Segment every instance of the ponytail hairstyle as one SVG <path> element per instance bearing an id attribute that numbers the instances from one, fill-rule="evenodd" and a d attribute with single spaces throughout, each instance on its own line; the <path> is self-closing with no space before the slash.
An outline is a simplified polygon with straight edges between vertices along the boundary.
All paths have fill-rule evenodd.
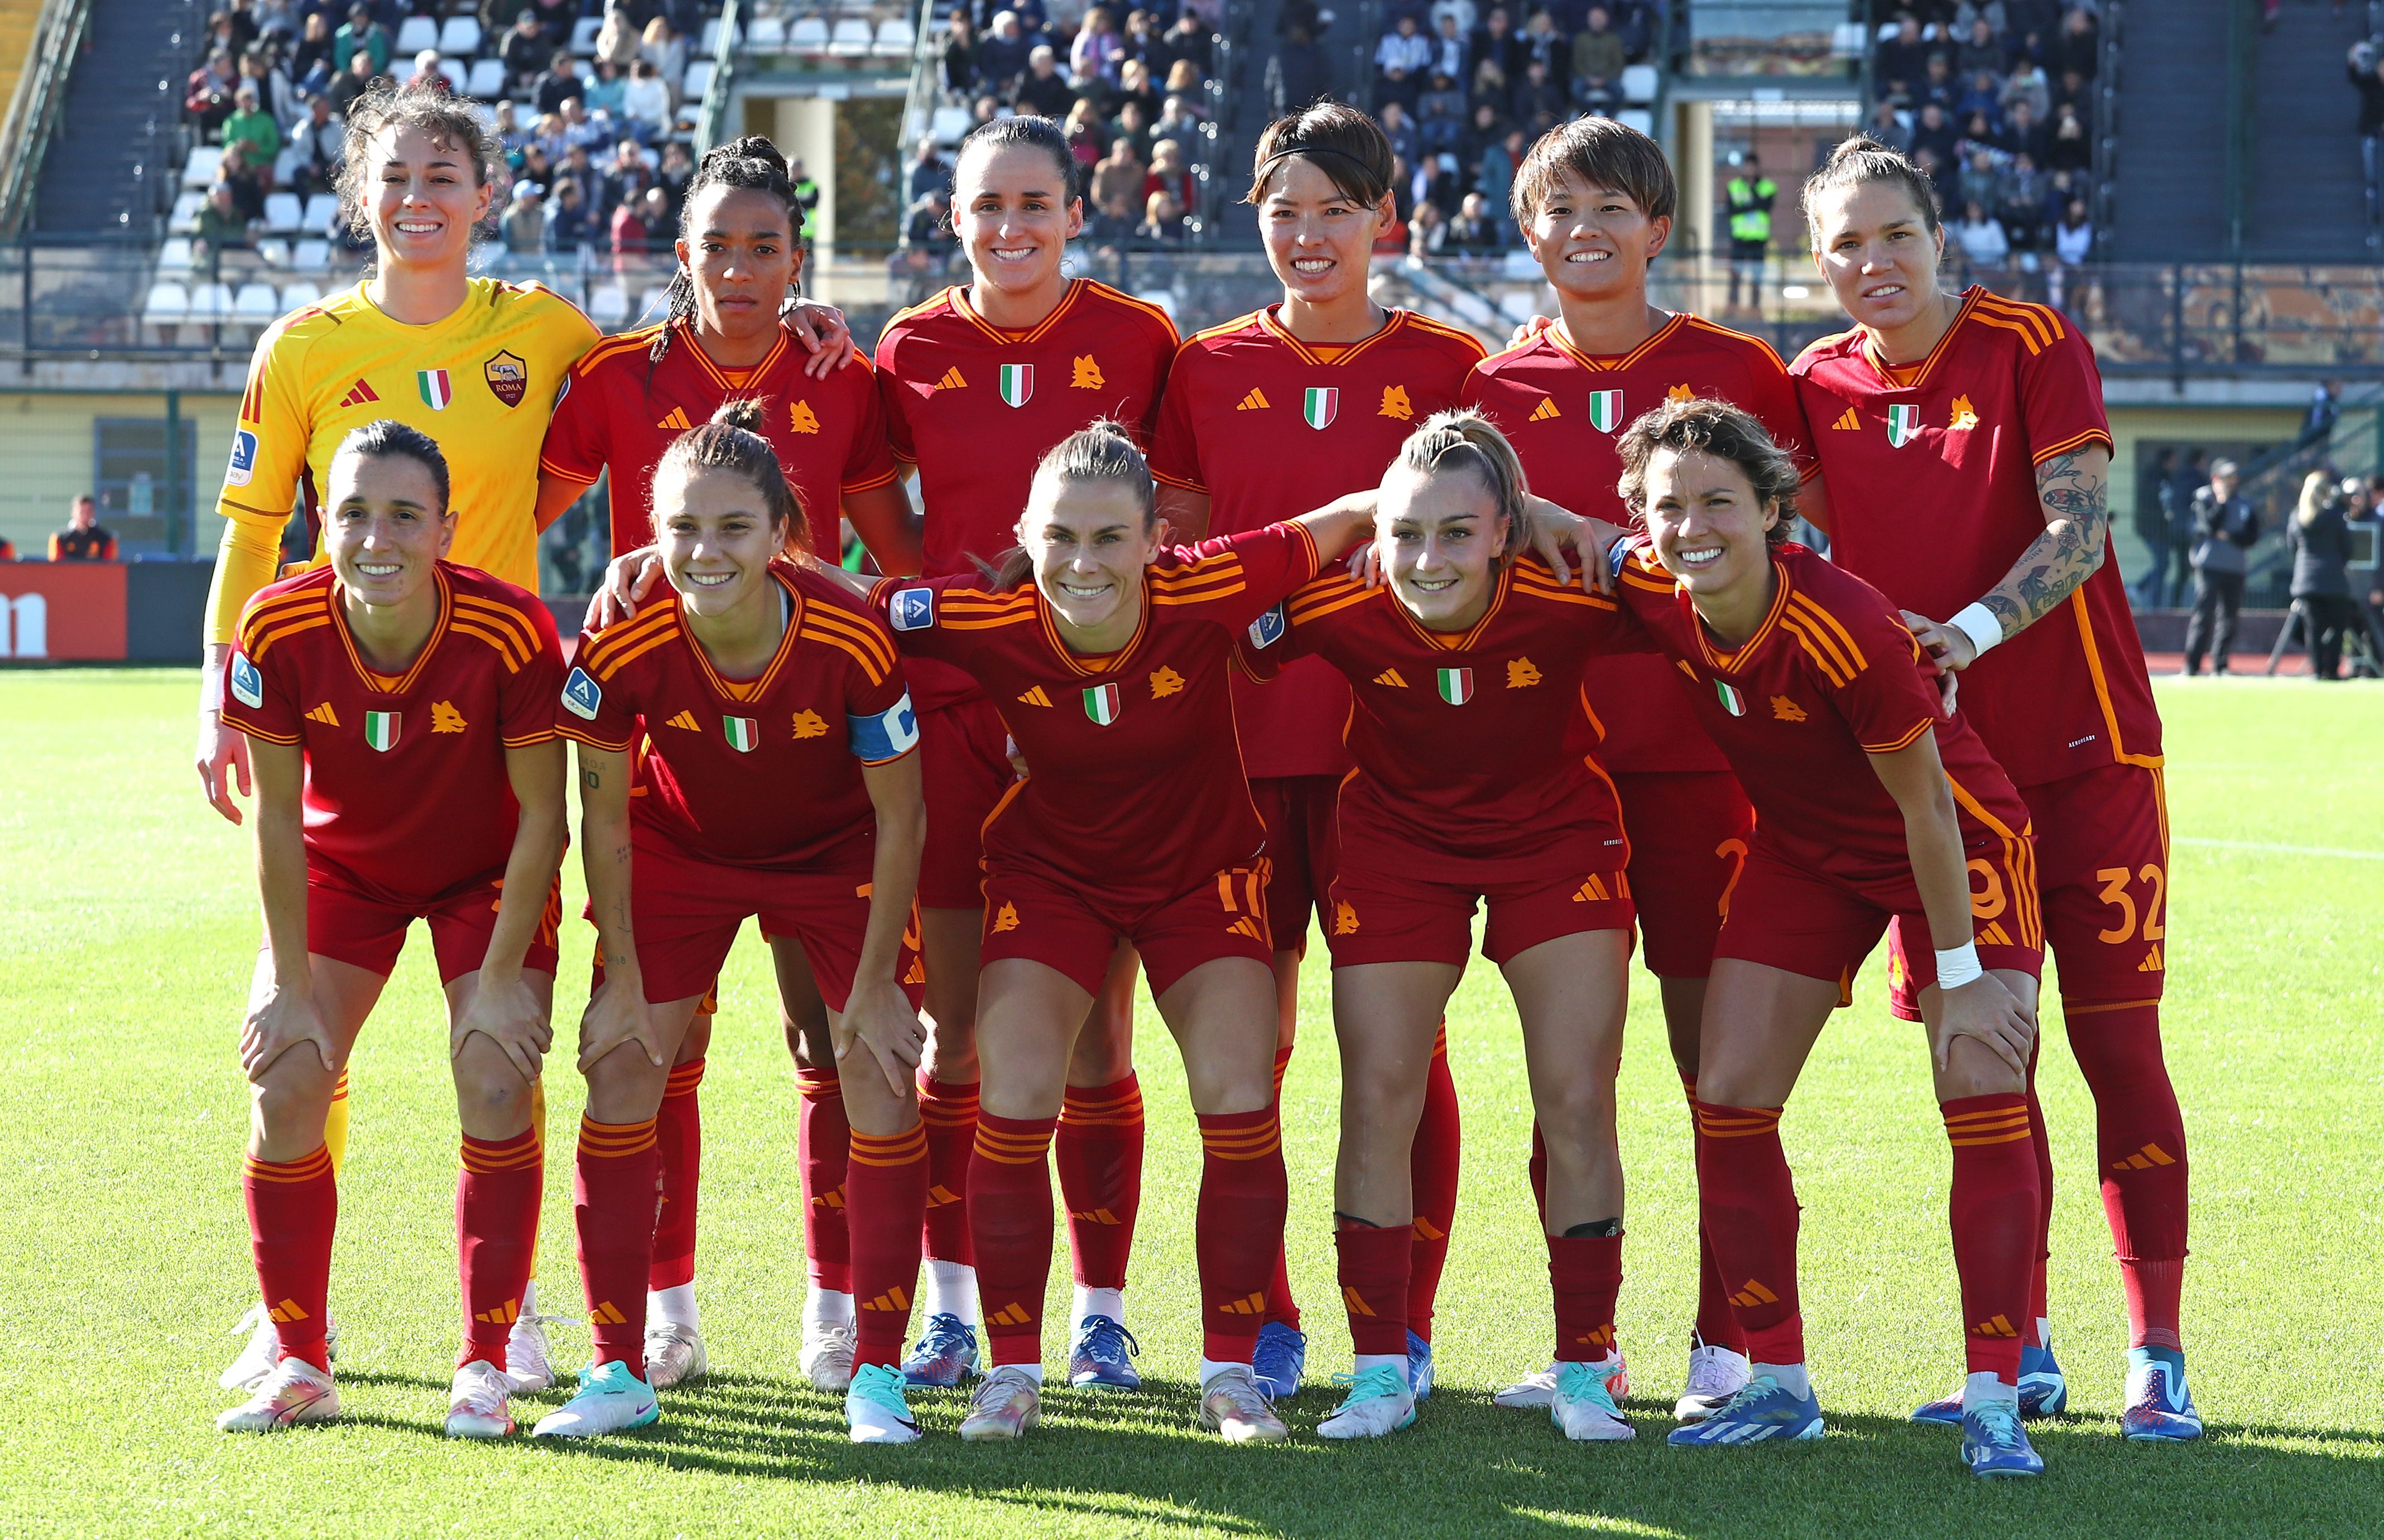
<path id="1" fill-rule="evenodd" d="M 1821 246 L 1817 207 L 1821 193 L 1882 181 L 1900 187 L 1917 208 L 1932 240 L 1942 235 L 1942 217 L 1933 182 L 1903 153 L 1859 133 L 1837 144 L 1823 166 L 1806 180 L 1800 197 L 1800 208 L 1807 223 L 1809 247 L 1818 255 Z"/>
<path id="2" fill-rule="evenodd" d="M 1325 99 L 1273 121 L 1261 132 L 1254 153 L 1252 181 L 1244 201 L 1255 206 L 1265 201 L 1275 172 L 1287 157 L 1297 155 L 1310 160 L 1347 199 L 1370 209 L 1378 207 L 1391 191 L 1394 172 L 1392 145 L 1378 121 L 1360 108 Z"/>
<path id="3" fill-rule="evenodd" d="M 962 140 L 954 159 L 953 213 L 961 207 L 958 171 L 973 149 L 982 148 L 990 153 L 1019 145 L 1043 151 L 1051 160 L 1060 180 L 1062 207 L 1081 198 L 1080 169 L 1064 130 L 1049 118 L 1030 114 L 995 118 L 975 127 Z"/>
<path id="4" fill-rule="evenodd" d="M 1705 453 L 1733 462 L 1749 481 L 1757 503 L 1777 503 L 1778 517 L 1766 534 L 1767 545 L 1775 548 L 1791 540 L 1801 476 L 1790 455 L 1774 442 L 1761 422 L 1745 411 L 1718 399 L 1693 398 L 1673 402 L 1642 415 L 1619 438 L 1616 448 L 1623 469 L 1617 490 L 1633 521 L 1642 522 L 1648 464 L 1658 450 Z"/>
<path id="5" fill-rule="evenodd" d="M 1392 464 L 1392 470 L 1407 472 L 1419 482 L 1445 474 L 1464 473 L 1478 477 L 1491 494 L 1497 514 L 1506 523 L 1506 535 L 1497 554 L 1500 560 L 1511 559 L 1526 543 L 1530 532 L 1526 503 L 1527 483 L 1519 457 L 1505 435 L 1484 415 L 1472 409 L 1450 409 L 1434 413 L 1409 435 Z"/>
<path id="6" fill-rule="evenodd" d="M 729 399 L 717 409 L 707 423 L 679 435 L 666 449 L 653 474 L 656 483 L 670 470 L 685 475 L 704 470 L 722 469 L 745 478 L 760 494 L 771 525 L 780 532 L 782 546 L 790 553 L 813 550 L 807 514 L 798 494 L 788 481 L 774 449 L 758 430 L 765 416 L 765 401 L 751 397 Z"/>
<path id="7" fill-rule="evenodd" d="M 704 154 L 683 196 L 678 240 L 688 241 L 694 206 L 699 194 L 715 187 L 768 193 L 785 205 L 790 242 L 800 240 L 803 218 L 786 159 L 770 139 L 754 134 L 717 145 Z M 664 292 L 665 321 L 649 350 L 648 385 L 650 393 L 652 370 L 668 351 L 677 322 L 695 317 L 698 308 L 695 283 L 686 263 L 679 264 Z"/>
<path id="8" fill-rule="evenodd" d="M 470 162 L 476 187 L 494 183 L 504 162 L 503 148 L 470 101 L 421 83 L 429 77 L 423 74 L 401 86 L 379 80 L 352 105 L 347 114 L 341 163 L 332 180 L 345 227 L 359 239 L 371 239 L 369 203 L 371 147 L 384 130 L 405 127 L 420 128 L 438 147 L 458 151 Z M 477 235 L 491 232 L 501 199 L 492 199 L 489 219 L 473 232 Z"/>
<path id="9" fill-rule="evenodd" d="M 1125 484 L 1136 497 L 1146 534 L 1153 528 L 1158 519 L 1156 489 L 1145 457 L 1123 423 L 1106 417 L 1095 419 L 1046 452 L 1036 466 L 1033 480 L 1037 485 L 1048 478 L 1061 482 L 1116 481 Z M 1033 560 L 1022 544 L 1012 548 L 992 563 L 971 557 L 988 585 L 1001 591 L 1012 590 L 1032 577 Z"/>
<path id="10" fill-rule="evenodd" d="M 2312 525 L 2336 499 L 2336 485 L 2332 474 L 2323 468 L 2307 473 L 2301 489 L 2294 515 L 2296 524 L 2304 528 Z"/>
<path id="11" fill-rule="evenodd" d="M 397 420 L 383 418 L 364 425 L 346 433 L 333 452 L 332 463 L 343 457 L 411 460 L 424 468 L 433 481 L 438 496 L 438 515 L 442 518 L 448 514 L 451 491 L 450 467 L 437 441 L 415 428 Z"/>

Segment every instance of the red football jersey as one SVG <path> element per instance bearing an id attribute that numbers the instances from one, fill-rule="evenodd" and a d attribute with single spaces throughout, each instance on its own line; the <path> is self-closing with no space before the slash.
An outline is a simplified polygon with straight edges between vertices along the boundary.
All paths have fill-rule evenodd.
<path id="1" fill-rule="evenodd" d="M 1756 636 L 1732 652 L 1720 652 L 1691 602 L 1643 541 L 1636 543 L 1618 578 L 1616 595 L 1674 666 L 1705 729 L 1729 760 L 1757 813 L 1757 838 L 1801 866 L 1856 883 L 1909 875 L 1909 851 L 1902 813 L 1868 762 L 1867 754 L 1901 749 L 1932 728 L 1955 796 L 1966 850 L 2000 851 L 2030 825 L 2027 806 L 1962 715 L 1943 716 L 1933 670 L 1892 603 L 1869 586 L 1797 543 L 1775 551 L 1778 592 Z"/>
<path id="2" fill-rule="evenodd" d="M 689 323 L 678 321 L 626 333 L 599 343 L 572 367 L 547 429 L 540 468 L 578 482 L 609 469 L 613 553 L 617 554 L 652 543 L 651 478 L 664 452 L 678 435 L 706 422 L 727 399 L 758 397 L 764 404 L 763 435 L 770 441 L 811 522 L 813 542 L 833 554 L 842 495 L 891 482 L 896 475 L 873 368 L 856 348 L 852 361 L 816 380 L 803 372 L 810 355 L 783 327 L 769 355 L 752 368 L 726 369 L 704 354 Z M 660 363 L 649 360 L 654 339 L 667 328 L 674 333 Z"/>
<path id="3" fill-rule="evenodd" d="M 1071 652 L 1036 587 L 997 591 L 978 578 L 882 580 L 872 592 L 904 652 L 966 669 L 995 703 L 1029 769 L 985 824 L 986 860 L 1038 872 L 1120 907 L 1156 904 L 1179 897 L 1259 853 L 1265 835 L 1246 786 L 1227 685 L 1235 635 L 1317 573 L 1317 549 L 1303 528 L 1286 523 L 1162 553 L 1147 573 L 1139 629 L 1122 652 L 1099 658 Z"/>
<path id="4" fill-rule="evenodd" d="M 1456 405 L 1464 376 L 1484 355 L 1473 338 L 1408 311 L 1394 309 L 1383 329 L 1360 342 L 1337 348 L 1305 345 L 1282 327 L 1273 305 L 1188 339 L 1177 354 L 1151 451 L 1151 469 L 1159 481 L 1210 494 L 1211 534 L 1232 533 L 1298 516 L 1342 496 L 1375 486 L 1410 431 L 1431 413 Z M 1322 661 L 1297 662 L 1268 685 L 1237 678 L 1234 695 L 1246 760 L 1254 777 L 1344 774 L 1351 764 L 1339 738 L 1349 706 L 1348 686 Z"/>
<path id="5" fill-rule="evenodd" d="M 442 561 L 434 565 L 441 612 L 429 640 L 408 670 L 391 677 L 369 670 L 354 646 L 334 569 L 321 565 L 261 590 L 245 607 L 227 677 L 224 720 L 260 739 L 302 746 L 305 761 L 304 817 L 309 865 L 331 869 L 357 889 L 393 907 L 426 909 L 449 895 L 503 876 L 515 837 L 518 810 L 506 775 L 505 750 L 553 740 L 554 700 L 564 677 L 563 654 L 551 614 L 534 595 L 483 573 Z"/>
<path id="6" fill-rule="evenodd" d="M 2045 527 L 2034 475 L 2044 460 L 2094 444 L 2112 446 L 2093 352 L 2084 337 L 2055 310 L 2002 299 L 1973 286 L 1954 323 L 1929 356 L 1911 370 L 1889 371 L 1869 349 L 1861 328 L 1811 344 L 1791 368 L 1830 504 L 1831 557 L 1906 609 L 1945 620 L 1994 587 Z M 1961 677 L 1961 709 L 2018 785 L 2037 785 L 2112 763 L 2159 765 L 2162 730 L 2117 564 L 2107 559 L 2062 607 L 1997 647 Z"/>
<path id="7" fill-rule="evenodd" d="M 557 733 L 602 749 L 625 752 L 643 739 L 631 795 L 633 828 L 705 861 L 756 869 L 869 872 L 874 855 L 875 813 L 858 767 L 899 759 L 918 741 L 902 668 L 883 623 L 836 579 L 781 560 L 768 569 L 785 590 L 788 621 L 780 647 L 766 669 L 753 680 L 725 680 L 686 627 L 675 590 L 619 626 L 582 635 L 574 667 L 551 714 Z"/>
<path id="8" fill-rule="evenodd" d="M 1620 473 L 1615 441 L 1635 417 L 1671 400 L 1695 396 L 1725 400 L 1756 416 L 1779 443 L 1801 456 L 1805 425 L 1787 372 L 1768 343 L 1685 314 L 1676 314 L 1640 347 L 1618 358 L 1581 354 L 1553 327 L 1475 366 L 1465 382 L 1462 400 L 1495 420 L 1518 452 L 1533 491 L 1575 513 L 1626 526 L 1634 521 L 1616 491 Z M 1727 761 L 1697 727 L 1694 711 L 1670 680 L 1662 659 L 1645 654 L 1602 660 L 1588 675 L 1586 692 L 1599 758 L 1613 772 L 1708 772 L 1727 769 Z"/>
<path id="9" fill-rule="evenodd" d="M 1341 785 L 1338 823 L 1341 863 L 1434 882 L 1493 886 L 1562 871 L 1616 871 L 1629 859 L 1614 789 L 1594 759 L 1565 746 L 1565 726 L 1580 715 L 1579 692 L 1588 659 L 1611 648 L 1620 626 L 1615 601 L 1558 583 L 1549 568 L 1527 557 L 1503 568 L 1485 615 L 1465 633 L 1434 633 L 1418 624 L 1386 584 L 1371 589 L 1343 573 L 1321 577 L 1287 600 L 1282 640 L 1258 646 L 1265 629 L 1242 643 L 1253 674 L 1301 654 L 1321 657 L 1346 677 L 1355 696 L 1345 739 L 1357 766 Z"/>

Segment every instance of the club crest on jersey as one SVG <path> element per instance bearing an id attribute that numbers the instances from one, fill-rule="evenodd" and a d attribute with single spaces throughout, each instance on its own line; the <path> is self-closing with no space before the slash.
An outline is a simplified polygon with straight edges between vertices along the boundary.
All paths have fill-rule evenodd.
<path id="1" fill-rule="evenodd" d="M 1733 717 L 1744 716 L 1746 713 L 1746 706 L 1743 697 L 1737 689 L 1726 682 L 1718 679 L 1714 681 L 1718 697 L 1724 710 Z"/>
<path id="2" fill-rule="evenodd" d="M 1310 387 L 1306 390 L 1303 409 L 1304 419 L 1311 428 L 1322 430 L 1331 425 L 1337 416 L 1339 391 L 1335 388 Z"/>
<path id="3" fill-rule="evenodd" d="M 231 657 L 229 677 L 230 690 L 235 699 L 252 708 L 262 708 L 263 700 L 261 674 L 244 654 L 234 652 Z"/>
<path id="4" fill-rule="evenodd" d="M 1113 682 L 1085 689 L 1083 692 L 1084 708 L 1088 718 L 1097 725 L 1105 726 L 1112 724 L 1121 713 L 1121 695 L 1118 685 Z"/>
<path id="5" fill-rule="evenodd" d="M 601 687 L 582 669 L 575 667 L 567 677 L 562 692 L 562 702 L 567 710 L 585 720 L 593 720 L 598 714 L 602 697 Z"/>
<path id="6" fill-rule="evenodd" d="M 1473 671 L 1470 668 L 1442 668 L 1437 671 L 1437 689 L 1443 700 L 1452 705 L 1461 705 L 1468 702 L 1474 695 Z"/>
<path id="7" fill-rule="evenodd" d="M 1892 447 L 1902 448 L 1918 437 L 1919 432 L 1919 416 L 1918 405 L 1909 404 L 1890 404 L 1887 410 L 1887 435 Z"/>
<path id="8" fill-rule="evenodd" d="M 935 590 L 926 587 L 898 590 L 892 597 L 888 608 L 889 624 L 897 632 L 932 628 L 936 623 Z"/>
<path id="9" fill-rule="evenodd" d="M 1590 391 L 1588 399 L 1588 414 L 1592 427 L 1602 432 L 1614 433 L 1622 420 L 1622 391 L 1619 389 Z"/>
<path id="10" fill-rule="evenodd" d="M 386 752 L 393 749 L 398 740 L 402 723 L 402 713 L 368 711 L 365 714 L 364 735 L 366 744 L 376 751 Z"/>
<path id="11" fill-rule="evenodd" d="M 751 752 L 758 744 L 758 720 L 754 718 L 732 716 L 723 716 L 724 736 L 731 747 L 741 752 Z"/>
<path id="12" fill-rule="evenodd" d="M 252 480 L 259 442 L 255 432 L 243 428 L 236 430 L 225 478 L 225 485 L 232 487 L 246 487 Z"/>
<path id="13" fill-rule="evenodd" d="M 1004 403 L 1013 408 L 1022 407 L 1031 399 L 1034 384 L 1033 365 L 1002 365 L 1000 369 L 999 391 Z"/>
<path id="14" fill-rule="evenodd" d="M 450 373 L 444 368 L 417 370 L 417 389 L 423 403 L 434 411 L 443 411 L 453 399 L 453 390 Z"/>
<path id="15" fill-rule="evenodd" d="M 524 397 L 528 380 L 528 370 L 524 360 L 508 351 L 502 351 L 484 363 L 484 378 L 492 394 L 508 407 L 516 407 Z"/>
<path id="16" fill-rule="evenodd" d="M 1279 602 L 1249 624 L 1248 633 L 1253 646 L 1262 649 L 1272 645 L 1285 635 L 1287 626 L 1285 605 Z"/>

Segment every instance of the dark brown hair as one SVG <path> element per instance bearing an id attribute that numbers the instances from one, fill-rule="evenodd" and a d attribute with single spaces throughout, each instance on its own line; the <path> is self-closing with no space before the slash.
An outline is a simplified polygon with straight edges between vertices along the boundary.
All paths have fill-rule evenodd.
<path id="1" fill-rule="evenodd" d="M 345 224 L 359 239 L 371 237 L 367 177 L 372 143 L 385 130 L 406 127 L 421 129 L 438 146 L 460 151 L 471 163 L 477 187 L 492 184 L 503 161 L 503 147 L 468 101 L 421 83 L 423 76 L 400 86 L 379 81 L 352 105 L 347 114 L 342 161 L 333 182 Z M 490 217 L 497 212 L 492 199 Z"/>
<path id="2" fill-rule="evenodd" d="M 1273 121 L 1260 134 L 1254 154 L 1252 182 L 1244 201 L 1254 205 L 1263 203 L 1275 171 L 1285 158 L 1297 155 L 1312 162 L 1345 196 L 1370 208 L 1379 205 L 1391 190 L 1394 156 L 1390 143 L 1377 120 L 1357 107 L 1327 99 Z"/>
<path id="3" fill-rule="evenodd" d="M 665 451 L 655 470 L 653 480 L 659 486 L 664 471 L 726 470 L 747 478 L 761 495 L 770 523 L 783 531 L 782 540 L 788 551 L 808 551 L 813 549 L 807 515 L 799 495 L 788 483 L 773 447 L 758 432 L 767 408 L 764 399 L 749 397 L 726 400 L 705 424 L 679 435 Z M 649 513 L 659 531 L 659 505 Z"/>
<path id="4" fill-rule="evenodd" d="M 334 450 L 331 462 L 349 456 L 369 459 L 405 459 L 418 464 L 431 478 L 438 494 L 438 512 L 442 517 L 449 509 L 451 480 L 449 465 L 436 441 L 425 433 L 403 422 L 384 418 L 368 423 L 348 432 Z"/>
<path id="5" fill-rule="evenodd" d="M 1126 485 L 1137 503 L 1145 532 L 1151 530 L 1158 517 L 1155 486 L 1143 453 L 1122 423 L 1106 417 L 1096 419 L 1061 441 L 1042 455 L 1033 475 L 1035 483 L 1047 478 L 1064 482 L 1113 480 Z M 971 557 L 989 586 L 1000 590 L 1013 590 L 1032 577 L 1032 558 L 1023 545 L 1012 547 L 993 563 Z"/>
<path id="6" fill-rule="evenodd" d="M 972 149 L 983 148 L 990 153 L 1015 146 L 1037 149 L 1050 157 L 1061 180 L 1062 205 L 1081 197 L 1080 169 L 1063 130 L 1048 118 L 1024 113 L 1007 118 L 999 118 L 978 125 L 963 138 L 954 157 L 953 209 L 959 208 L 958 169 Z"/>
<path id="7" fill-rule="evenodd" d="M 1642 515 L 1648 464 L 1658 450 L 1709 454 L 1734 463 L 1749 481 L 1757 503 L 1777 503 L 1779 515 L 1765 538 L 1773 547 L 1790 540 L 1801 479 L 1791 455 L 1774 442 L 1758 418 L 1729 403 L 1709 397 L 1668 403 L 1637 417 L 1620 436 L 1616 444 L 1622 469 L 1617 491 L 1634 518 Z"/>
<path id="8" fill-rule="evenodd" d="M 1933 238 L 1942 231 L 1942 220 L 1934 183 L 1904 154 L 1859 133 L 1839 143 L 1822 167 L 1805 181 L 1800 199 L 1811 249 L 1818 252 L 1821 245 L 1816 207 L 1820 194 L 1873 182 L 1884 182 L 1900 186 L 1920 212 L 1924 226 Z"/>
<path id="9" fill-rule="evenodd" d="M 1678 202 L 1677 181 L 1661 148 L 1648 135 L 1608 118 L 1580 118 L 1550 130 L 1534 142 L 1512 180 L 1510 208 L 1519 220 L 1528 221 L 1555 194 L 1559 178 L 1570 172 L 1592 189 L 1611 189 L 1627 193 L 1649 219 L 1673 217 Z"/>
<path id="10" fill-rule="evenodd" d="M 790 243 L 800 240 L 802 217 L 785 157 L 771 140 L 756 134 L 717 145 L 704 154 L 683 198 L 678 237 L 683 242 L 689 240 L 697 195 L 707 191 L 721 188 L 763 192 L 785 207 Z M 689 267 L 683 263 L 677 267 L 664 292 L 665 321 L 650 348 L 647 387 L 651 393 L 652 366 L 661 362 L 670 344 L 674 329 L 669 323 L 695 317 L 698 309 L 695 285 Z"/>

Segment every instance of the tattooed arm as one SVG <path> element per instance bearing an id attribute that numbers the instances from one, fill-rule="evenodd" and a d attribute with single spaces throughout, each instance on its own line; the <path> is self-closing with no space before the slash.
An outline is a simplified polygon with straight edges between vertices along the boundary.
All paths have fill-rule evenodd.
<path id="1" fill-rule="evenodd" d="M 1980 597 L 1966 615 L 1980 612 L 2000 628 L 2001 640 L 2008 640 L 2062 604 L 2105 561 L 2107 550 L 2108 517 L 2106 486 L 2111 456 L 2107 447 L 2095 443 L 2078 451 L 2051 456 L 2036 467 L 2036 480 L 2045 527 L 1995 587 Z M 1956 670 L 1968 666 L 1980 652 L 1971 632 L 1954 621 L 1939 621 L 1906 610 L 1904 620 L 1943 669 Z"/>

